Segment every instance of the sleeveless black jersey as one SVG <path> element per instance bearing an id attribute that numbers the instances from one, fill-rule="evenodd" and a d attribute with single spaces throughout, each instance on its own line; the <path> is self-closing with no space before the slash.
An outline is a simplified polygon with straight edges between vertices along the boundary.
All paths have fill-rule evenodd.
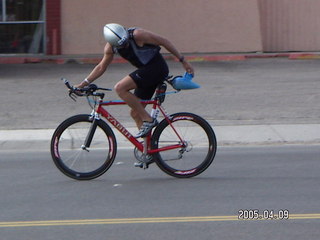
<path id="1" fill-rule="evenodd" d="M 158 57 L 162 58 L 161 54 L 160 53 L 160 46 L 153 45 L 149 44 L 146 44 L 142 47 L 138 46 L 135 41 L 133 37 L 133 33 L 135 29 L 136 28 L 131 28 L 127 30 L 129 34 L 128 46 L 123 48 L 115 48 L 114 51 L 127 60 L 133 65 L 138 68 L 140 68 L 147 65 L 152 60 Z"/>

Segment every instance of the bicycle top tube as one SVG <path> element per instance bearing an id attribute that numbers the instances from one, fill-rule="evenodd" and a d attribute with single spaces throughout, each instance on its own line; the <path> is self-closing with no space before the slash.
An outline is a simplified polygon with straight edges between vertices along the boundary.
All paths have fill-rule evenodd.
<path id="1" fill-rule="evenodd" d="M 121 100 L 111 100 L 107 101 L 103 101 L 98 104 L 102 105 L 127 105 L 127 103 L 125 101 Z M 142 100 L 140 101 L 141 103 L 150 104 L 156 103 L 156 100 L 154 99 L 152 100 Z M 92 101 L 92 99 L 89 99 L 89 101 Z"/>
<path id="2" fill-rule="evenodd" d="M 97 92 L 100 90 L 101 91 L 112 91 L 112 89 L 106 88 L 101 88 L 94 84 L 91 84 L 83 88 L 78 88 L 71 86 L 68 80 L 64 78 L 61 79 L 69 90 L 69 97 L 73 99 L 75 102 L 77 96 L 86 96 L 88 99 L 89 104 L 90 103 L 104 105 L 123 105 L 127 104 L 124 101 L 120 100 L 116 100 L 102 101 L 105 96 L 105 93 L 101 92 Z M 156 92 L 156 94 L 152 99 L 148 100 L 141 100 L 142 103 L 151 104 L 155 103 L 159 97 L 180 92 L 180 90 L 174 90 L 176 91 L 165 92 L 158 94 Z M 100 99 L 98 100 L 96 99 L 92 99 L 92 100 L 88 98 L 90 96 L 97 97 Z M 166 81 L 170 84 L 171 84 L 167 79 Z"/>
<path id="3" fill-rule="evenodd" d="M 99 101 L 92 99 L 88 99 L 89 103 L 91 103 L 103 105 L 127 105 L 127 103 L 125 101 L 121 100 L 111 100 L 99 102 Z M 158 101 L 154 98 L 150 100 L 140 100 L 141 103 L 148 104 L 153 104 L 157 102 Z"/>
<path id="4" fill-rule="evenodd" d="M 125 101 L 117 99 L 118 100 L 112 100 L 102 101 L 91 99 L 88 98 L 89 103 L 91 103 L 103 105 L 127 105 L 127 103 Z M 153 104 L 156 103 L 157 99 L 157 97 L 160 97 L 164 95 L 174 94 L 180 92 L 178 91 L 172 91 L 168 92 L 162 93 L 158 95 L 149 100 L 140 100 L 141 103 L 149 104 Z"/>

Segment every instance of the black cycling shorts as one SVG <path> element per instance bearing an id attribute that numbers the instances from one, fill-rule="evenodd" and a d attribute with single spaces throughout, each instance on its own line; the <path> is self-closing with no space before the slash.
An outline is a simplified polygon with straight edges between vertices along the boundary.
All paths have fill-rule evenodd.
<path id="1" fill-rule="evenodd" d="M 147 100 L 151 99 L 154 93 L 157 86 L 164 81 L 164 79 L 168 76 L 169 70 L 167 64 L 163 58 L 161 54 L 159 54 L 145 66 L 139 68 L 133 72 L 128 75 L 133 79 L 137 86 L 137 89 L 135 89 L 134 94 L 139 98 L 143 100 Z"/>

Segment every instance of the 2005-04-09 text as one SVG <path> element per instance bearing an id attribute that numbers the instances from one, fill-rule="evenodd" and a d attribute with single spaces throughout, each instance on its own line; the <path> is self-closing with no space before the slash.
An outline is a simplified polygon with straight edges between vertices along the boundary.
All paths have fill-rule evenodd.
<path id="1" fill-rule="evenodd" d="M 238 219 L 243 220 L 285 220 L 289 219 L 289 210 L 285 209 L 275 210 L 268 210 L 266 209 L 261 211 L 257 209 L 240 209 L 238 212 Z"/>

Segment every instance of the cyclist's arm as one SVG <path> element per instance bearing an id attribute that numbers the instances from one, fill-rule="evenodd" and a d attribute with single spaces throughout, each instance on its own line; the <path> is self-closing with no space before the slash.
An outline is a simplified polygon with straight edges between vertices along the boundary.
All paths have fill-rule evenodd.
<path id="1" fill-rule="evenodd" d="M 107 43 L 104 48 L 104 55 L 102 59 L 96 66 L 84 81 L 83 81 L 79 84 L 74 87 L 76 87 L 80 88 L 84 87 L 88 85 L 98 78 L 104 73 L 111 62 L 112 62 L 114 54 L 112 47 L 109 43 Z"/>
<path id="2" fill-rule="evenodd" d="M 138 45 L 142 46 L 145 44 L 150 44 L 162 46 L 169 52 L 174 55 L 177 59 L 182 60 L 181 62 L 183 66 L 188 73 L 194 74 L 194 70 L 190 63 L 184 59 L 183 55 L 179 52 L 175 46 L 167 39 L 166 38 L 156 34 L 143 29 L 136 29 L 134 33 L 135 41 L 136 41 Z"/>

